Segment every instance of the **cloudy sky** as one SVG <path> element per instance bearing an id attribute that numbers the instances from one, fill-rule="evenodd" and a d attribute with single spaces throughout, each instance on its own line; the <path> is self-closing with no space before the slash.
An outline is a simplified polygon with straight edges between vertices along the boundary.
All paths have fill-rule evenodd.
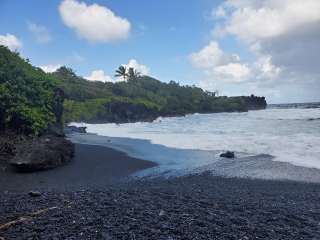
<path id="1" fill-rule="evenodd" d="M 0 43 L 20 52 L 23 57 L 29 58 L 34 65 L 42 67 L 46 71 L 50 72 L 63 65 L 73 68 L 76 73 L 92 81 L 114 81 L 114 71 L 120 64 L 136 68 L 144 74 L 153 76 L 163 81 L 173 80 L 183 84 L 196 85 L 208 90 L 218 90 L 221 95 L 245 95 L 250 94 L 265 95 L 269 103 L 320 101 L 320 0 L 163 0 L 159 1 L 143 0 L 54 0 L 47 1 L 38 0 L 0 0 Z"/>

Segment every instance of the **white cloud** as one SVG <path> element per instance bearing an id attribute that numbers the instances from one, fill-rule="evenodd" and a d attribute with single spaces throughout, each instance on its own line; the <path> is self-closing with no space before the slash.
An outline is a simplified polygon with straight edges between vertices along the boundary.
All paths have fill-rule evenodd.
<path id="1" fill-rule="evenodd" d="M 194 65 L 195 66 L 199 68 L 208 68 L 215 67 L 215 66 L 223 64 L 223 62 L 225 62 L 226 55 L 224 53 L 220 48 L 218 43 L 214 41 L 211 41 L 210 43 L 198 52 L 194 53 L 191 54 L 191 60 Z"/>
<path id="2" fill-rule="evenodd" d="M 0 45 L 3 45 L 8 47 L 11 51 L 15 51 L 19 50 L 22 46 L 22 42 L 14 35 L 10 34 L 5 34 L 7 35 L 0 35 Z"/>
<path id="3" fill-rule="evenodd" d="M 249 50 L 259 59 L 269 57 L 275 67 L 280 68 L 283 73 L 287 72 L 287 75 L 294 73 L 300 76 L 301 82 L 305 77 L 305 75 L 313 74 L 318 75 L 320 74 L 318 63 L 318 59 L 320 54 L 320 46 L 319 42 L 320 36 L 320 0 L 284 0 L 280 1 L 270 0 L 228 0 L 219 7 L 227 9 L 228 15 L 222 25 L 221 23 L 215 28 L 214 32 L 220 36 L 227 35 L 235 36 L 247 45 Z"/>
<path id="4" fill-rule="evenodd" d="M 125 39 L 129 36 L 131 26 L 130 22 L 126 19 L 115 15 L 111 10 L 106 7 L 96 4 L 88 5 L 83 2 L 79 2 L 76 0 L 63 0 L 59 7 L 60 14 L 63 21 L 65 25 L 71 28 L 76 31 L 79 36 L 88 40 L 92 42 L 108 42 L 120 40 Z"/>
<path id="5" fill-rule="evenodd" d="M 223 31 L 229 34 L 233 34 L 246 41 L 253 42 L 257 40 L 275 37 L 285 34 L 293 30 L 306 24 L 314 23 L 320 21 L 320 0 L 285 0 L 277 1 L 273 0 L 249 1 L 240 1 L 230 0 L 220 7 L 223 9 L 234 8 L 225 25 Z"/>
<path id="6" fill-rule="evenodd" d="M 220 6 L 219 7 L 212 10 L 212 17 L 215 18 L 225 18 L 227 16 L 226 9 L 224 7 Z"/>
<path id="7" fill-rule="evenodd" d="M 246 81 L 249 76 L 251 71 L 248 65 L 240 62 L 240 57 L 236 54 L 228 54 L 224 52 L 216 41 L 211 41 L 208 45 L 203 48 L 198 52 L 190 54 L 190 58 L 191 62 L 194 67 L 204 70 L 204 71 L 209 79 L 215 79 L 219 81 L 232 82 L 239 82 Z"/>
<path id="8" fill-rule="evenodd" d="M 138 63 L 136 59 L 130 59 L 128 63 L 126 64 L 124 64 L 122 65 L 128 68 L 133 68 L 139 72 L 142 74 L 140 75 L 149 75 L 150 71 L 150 69 L 145 65 Z"/>
<path id="9" fill-rule="evenodd" d="M 107 76 L 103 70 L 94 70 L 94 72 L 93 70 L 89 76 L 85 76 L 84 78 L 91 81 L 95 81 L 108 82 L 113 82 L 117 81 L 115 80 L 111 77 L 108 74 Z"/>
<path id="10" fill-rule="evenodd" d="M 250 62 L 236 61 L 230 61 L 224 64 L 220 63 L 225 57 L 222 49 L 214 51 L 211 46 L 211 51 L 216 55 L 208 58 L 198 55 L 199 59 L 193 65 L 203 70 L 204 78 L 200 81 L 201 85 L 211 90 L 218 88 L 222 91 L 226 89 L 233 94 L 243 94 L 249 91 L 256 94 L 266 95 L 272 101 L 282 102 L 289 101 L 319 101 L 319 95 L 315 93 L 320 91 L 320 70 L 319 66 L 320 46 L 319 42 L 320 36 L 320 0 L 227 0 L 211 12 L 215 18 L 214 37 L 222 41 L 226 38 L 236 38 L 239 42 L 239 46 L 246 48 L 243 52 L 248 52 L 245 57 L 250 56 Z M 298 89 L 301 89 L 301 94 L 297 94 Z M 239 84 L 238 78 L 242 79 Z M 228 79 L 225 75 L 230 75 Z M 217 60 L 220 65 L 216 64 Z"/>
<path id="11" fill-rule="evenodd" d="M 274 65 L 273 65 L 271 56 L 263 56 L 259 58 L 255 64 L 255 69 L 256 67 L 257 71 L 256 77 L 259 79 L 265 79 L 270 80 L 274 79 L 280 74 L 282 70 L 281 68 Z"/>
<path id="12" fill-rule="evenodd" d="M 59 64 L 50 64 L 48 65 L 44 65 L 38 66 L 45 72 L 50 73 L 54 72 L 63 65 Z"/>
<path id="13" fill-rule="evenodd" d="M 32 32 L 37 42 L 42 44 L 47 43 L 51 41 L 51 37 L 49 32 L 47 28 L 44 26 L 36 24 L 37 23 L 28 22 L 28 28 L 30 32 Z"/>
<path id="14" fill-rule="evenodd" d="M 224 79 L 225 81 L 236 82 L 241 82 L 247 80 L 249 75 L 251 71 L 247 64 L 233 63 L 228 63 L 228 64 L 220 66 L 218 66 L 213 70 L 215 74 L 218 78 Z"/>

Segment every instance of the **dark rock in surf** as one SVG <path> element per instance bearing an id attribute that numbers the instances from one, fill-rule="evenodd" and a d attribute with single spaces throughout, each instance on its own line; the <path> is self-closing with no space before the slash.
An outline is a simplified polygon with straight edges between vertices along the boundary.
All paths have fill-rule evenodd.
<path id="1" fill-rule="evenodd" d="M 29 194 L 29 196 L 33 197 L 37 197 L 41 196 L 41 193 L 37 191 L 31 191 L 27 194 Z"/>
<path id="2" fill-rule="evenodd" d="M 234 152 L 228 151 L 224 153 L 222 153 L 221 152 L 220 157 L 227 158 L 235 158 L 235 156 Z"/>
<path id="3" fill-rule="evenodd" d="M 309 118 L 307 120 L 309 121 L 313 121 L 320 120 L 320 118 Z"/>
<path id="4" fill-rule="evenodd" d="M 74 154 L 74 145 L 69 141 L 61 137 L 49 136 L 43 136 L 41 137 L 32 139 L 21 144 L 17 149 L 17 153 L 12 160 L 11 158 L 10 164 L 18 170 L 21 171 L 35 171 L 48 169 L 56 167 L 65 163 L 71 160 Z"/>

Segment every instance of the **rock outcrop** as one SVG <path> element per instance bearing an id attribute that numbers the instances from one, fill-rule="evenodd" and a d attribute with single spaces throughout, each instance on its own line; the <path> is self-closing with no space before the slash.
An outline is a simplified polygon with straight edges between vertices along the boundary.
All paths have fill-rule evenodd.
<path id="1" fill-rule="evenodd" d="M 21 135 L 17 135 L 16 133 L 12 132 L 5 132 L 7 133 L 1 132 L 0 135 L 0 164 L 6 164 L 15 156 L 16 152 L 16 146 L 18 146 L 27 139 L 28 139 L 28 137 Z"/>
<path id="2" fill-rule="evenodd" d="M 265 109 L 267 106 L 267 102 L 265 98 L 266 97 L 262 97 L 256 96 L 252 94 L 253 95 L 248 96 L 244 96 L 230 97 L 231 99 L 235 99 L 239 101 L 242 101 L 246 107 L 247 110 L 258 110 Z"/>
<path id="3" fill-rule="evenodd" d="M 80 127 L 72 126 L 68 126 L 64 128 L 64 132 L 65 134 L 78 133 L 86 133 L 86 127 Z"/>
<path id="4" fill-rule="evenodd" d="M 74 145 L 69 141 L 62 137 L 48 136 L 41 136 L 43 137 L 34 138 L 28 141 L 24 142 L 17 147 L 17 152 L 15 156 L 10 160 L 10 164 L 18 170 L 21 171 L 35 171 L 48 169 L 56 167 L 61 165 L 71 160 L 74 154 Z"/>
<path id="5" fill-rule="evenodd" d="M 243 96 L 242 98 L 245 102 L 247 106 L 248 110 L 256 110 L 265 109 L 267 107 L 267 103 L 265 97 L 261 97 L 252 95 L 250 96 Z"/>
<path id="6" fill-rule="evenodd" d="M 235 158 L 235 156 L 234 152 L 228 151 L 224 153 L 222 153 L 221 152 L 220 157 L 227 158 Z"/>

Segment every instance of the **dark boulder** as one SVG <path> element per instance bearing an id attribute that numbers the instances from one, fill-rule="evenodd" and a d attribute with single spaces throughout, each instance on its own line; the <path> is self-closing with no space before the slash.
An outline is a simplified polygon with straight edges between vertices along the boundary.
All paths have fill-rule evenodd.
<path id="1" fill-rule="evenodd" d="M 37 191 L 31 191 L 27 194 L 29 194 L 29 196 L 34 197 L 40 197 L 41 195 L 41 193 Z"/>
<path id="2" fill-rule="evenodd" d="M 74 145 L 69 141 L 64 138 L 60 137 L 50 136 L 43 136 L 41 137 L 32 139 L 21 144 L 17 148 L 17 152 L 15 156 L 10 160 L 10 164 L 18 170 L 23 171 L 35 171 L 48 169 L 56 167 L 65 163 L 71 160 L 74 154 Z"/>
<path id="3" fill-rule="evenodd" d="M 18 146 L 28 138 L 26 136 L 18 135 L 13 132 L 3 132 L 1 133 L 0 134 L 0 163 L 7 163 L 13 158 L 16 153 L 16 146 Z"/>
<path id="4" fill-rule="evenodd" d="M 14 154 L 14 152 L 15 148 L 13 144 L 9 142 L 1 142 L 0 145 L 0 154 L 3 155 L 9 155 L 13 156 Z"/>
<path id="5" fill-rule="evenodd" d="M 227 158 L 235 158 L 235 156 L 234 152 L 228 151 L 224 153 L 222 153 L 221 152 L 220 157 Z"/>

